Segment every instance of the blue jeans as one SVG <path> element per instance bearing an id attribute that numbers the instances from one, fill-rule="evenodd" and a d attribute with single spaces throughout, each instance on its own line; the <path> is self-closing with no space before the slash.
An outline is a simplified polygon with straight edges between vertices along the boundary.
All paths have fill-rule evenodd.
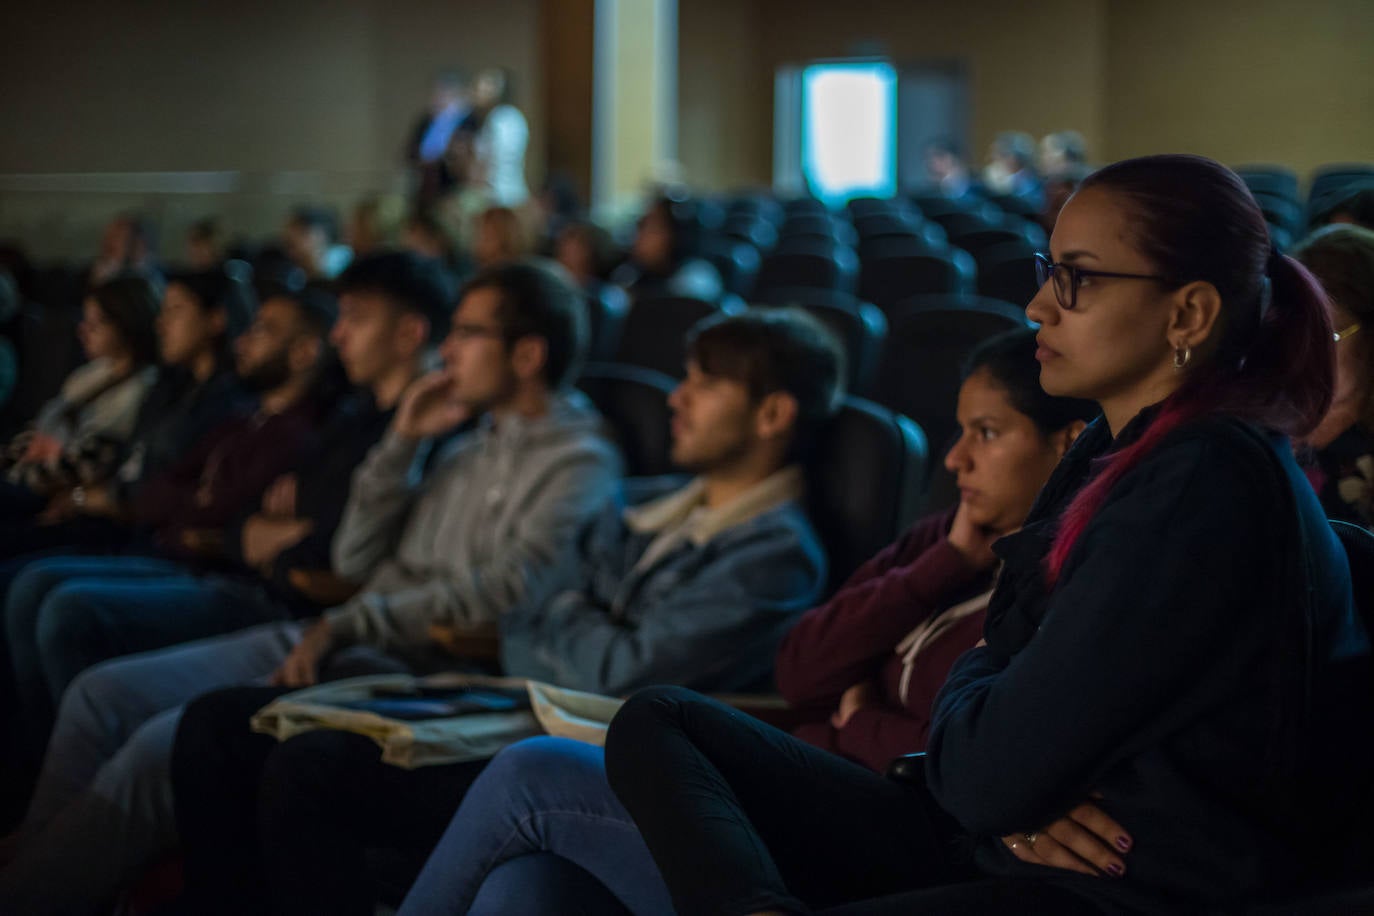
<path id="1" fill-rule="evenodd" d="M 280 617 L 284 611 L 265 591 L 235 580 L 196 577 L 180 564 L 157 558 L 133 556 L 113 557 L 64 555 L 39 559 L 27 564 L 12 580 L 4 607 L 5 641 L 14 682 L 19 723 L 14 752 L 33 761 L 41 754 L 55 709 L 68 685 L 80 672 L 100 661 L 225 633 Z"/>
<path id="2" fill-rule="evenodd" d="M 638 916 L 674 913 L 667 888 L 635 824 L 612 792 L 605 775 L 602 748 L 567 739 L 540 737 L 522 741 L 501 752 L 470 788 L 454 818 L 403 903 L 398 915 L 443 914 L 536 913 L 541 911 L 528 896 L 532 887 L 546 888 L 547 914 L 566 912 L 567 899 L 551 889 L 570 885 L 579 887 L 579 893 L 595 893 L 595 881 L 626 910 Z"/>

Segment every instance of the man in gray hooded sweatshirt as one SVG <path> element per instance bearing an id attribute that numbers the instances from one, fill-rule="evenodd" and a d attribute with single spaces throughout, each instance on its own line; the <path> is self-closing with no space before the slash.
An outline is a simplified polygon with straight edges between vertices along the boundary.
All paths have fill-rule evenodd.
<path id="1" fill-rule="evenodd" d="M 18 854 L 0 876 L 0 912 L 95 912 L 176 841 L 167 767 L 181 705 L 209 690 L 270 677 L 277 684 L 304 685 L 320 678 L 408 668 L 422 673 L 453 662 L 430 639 L 431 626 L 495 623 L 504 609 L 555 594 L 575 572 L 575 544 L 614 491 L 621 469 L 618 453 L 600 434 L 600 417 L 582 395 L 566 387 L 581 363 L 587 334 L 584 306 L 576 291 L 542 267 L 519 263 L 482 272 L 465 287 L 442 349 L 444 368 L 415 382 L 402 399 L 392 426 L 356 473 L 334 549 L 335 573 L 364 584 L 356 595 L 313 622 L 273 623 L 234 634 L 116 660 L 89 669 L 74 681 L 65 695 L 23 836 L 17 838 Z"/>

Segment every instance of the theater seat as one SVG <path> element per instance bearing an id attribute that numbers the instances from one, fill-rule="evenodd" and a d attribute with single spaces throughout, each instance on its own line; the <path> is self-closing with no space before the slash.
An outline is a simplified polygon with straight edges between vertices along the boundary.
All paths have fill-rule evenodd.
<path id="1" fill-rule="evenodd" d="M 755 288 L 755 295 L 780 287 L 806 286 L 852 292 L 858 269 L 858 258 L 852 250 L 829 240 L 808 237 L 783 239 L 779 244 L 777 250 L 763 261 Z"/>
<path id="2" fill-rule="evenodd" d="M 932 476 L 930 492 L 925 507 L 927 511 L 947 507 L 957 500 L 952 481 L 943 469 L 943 455 L 957 434 L 956 405 L 965 361 L 973 349 L 991 336 L 1029 325 L 1022 309 L 1007 303 L 975 296 L 933 296 L 912 298 L 887 311 L 889 332 L 875 387 L 875 400 L 915 420 L 924 429 L 930 444 Z"/>
<path id="3" fill-rule="evenodd" d="M 854 247 L 858 244 L 858 235 L 851 224 L 837 217 L 830 215 L 805 214 L 788 218 L 779 229 L 779 240 L 798 238 L 820 238 L 833 240 L 843 246 Z"/>
<path id="4" fill-rule="evenodd" d="M 670 415 L 667 400 L 676 383 L 674 379 L 658 372 L 637 366 L 595 362 L 586 367 L 576 385 L 593 403 L 606 421 L 609 434 L 620 448 L 626 463 L 625 476 L 651 476 L 673 472 L 671 460 Z"/>
<path id="5" fill-rule="evenodd" d="M 830 588 L 836 588 L 862 563 L 894 540 L 915 519 L 926 474 L 927 448 L 925 436 L 917 423 L 877 404 L 858 398 L 846 398 L 839 413 L 827 424 L 807 465 L 808 510 L 830 557 Z"/>
<path id="6" fill-rule="evenodd" d="M 797 307 L 809 313 L 827 327 L 844 348 L 847 359 L 846 389 L 851 395 L 865 396 L 873 385 L 887 332 L 887 322 L 882 312 L 871 304 L 860 302 L 850 295 L 834 291 L 805 288 L 774 289 L 760 302 L 770 305 Z"/>
<path id="7" fill-rule="evenodd" d="M 736 297 L 726 297 L 719 303 L 684 297 L 642 298 L 634 303 L 626 317 L 619 346 L 616 351 L 616 362 L 646 367 L 673 377 L 681 377 L 684 373 L 686 332 L 700 320 L 718 312 L 734 314 L 744 310 L 743 304 Z"/>
<path id="8" fill-rule="evenodd" d="M 725 291 L 738 296 L 748 295 L 754 287 L 760 266 L 759 250 L 752 244 L 731 237 L 717 237 L 703 241 L 700 247 L 700 255 L 711 262 L 720 274 Z"/>
<path id="9" fill-rule="evenodd" d="M 609 283 L 604 283 L 588 293 L 589 358 L 594 361 L 608 361 L 613 359 L 618 349 L 629 307 L 629 299 L 621 288 Z"/>
<path id="10" fill-rule="evenodd" d="M 858 293 L 862 299 L 873 303 L 888 312 L 899 303 L 914 296 L 944 294 L 952 295 L 972 293 L 976 280 L 976 264 L 968 253 L 956 248 L 949 248 L 942 251 L 928 250 L 924 253 L 892 255 L 881 253 L 863 262 Z"/>
<path id="11" fill-rule="evenodd" d="M 977 291 L 979 295 L 1023 306 L 1029 303 L 1039 289 L 1036 274 L 1032 248 L 1024 241 L 1014 241 L 988 247 L 975 254 L 977 265 Z"/>

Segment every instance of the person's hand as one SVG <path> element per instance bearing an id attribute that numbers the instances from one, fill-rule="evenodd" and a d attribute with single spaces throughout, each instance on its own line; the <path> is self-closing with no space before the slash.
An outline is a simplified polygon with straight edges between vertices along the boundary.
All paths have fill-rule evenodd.
<path id="1" fill-rule="evenodd" d="M 223 532 L 215 529 L 183 529 L 180 533 L 179 540 L 182 547 L 191 553 L 203 556 L 210 556 L 219 554 L 223 550 L 224 541 Z"/>
<path id="2" fill-rule="evenodd" d="M 1030 835 L 1014 834 L 1001 838 L 1003 842 L 1020 861 L 1096 876 L 1122 877 L 1125 873 L 1124 855 L 1131 849 L 1133 841 L 1127 832 L 1092 802 L 1084 802 L 1053 823 Z M 1094 792 L 1094 799 L 1101 797 Z"/>
<path id="3" fill-rule="evenodd" d="M 999 532 L 973 522 L 966 504 L 961 503 L 956 512 L 947 540 L 965 559 L 974 569 L 983 570 L 992 568 L 998 560 L 992 550 L 992 544 L 1002 536 L 1004 532 Z"/>
<path id="4" fill-rule="evenodd" d="M 358 593 L 360 586 L 355 582 L 341 578 L 330 570 L 313 570 L 298 568 L 287 570 L 287 580 L 294 590 L 311 602 L 322 607 L 343 604 Z"/>
<path id="5" fill-rule="evenodd" d="M 847 723 L 854 713 L 860 709 L 874 704 L 876 697 L 876 690 L 873 681 L 864 681 L 850 687 L 842 694 L 838 708 L 831 716 L 831 725 L 837 729 L 842 729 Z"/>
<path id="6" fill-rule="evenodd" d="M 119 514 L 120 509 L 111 486 L 106 485 L 96 485 L 84 487 L 84 496 L 77 509 L 80 514 L 90 516 L 113 517 Z"/>
<path id="7" fill-rule="evenodd" d="M 298 477 L 294 474 L 285 474 L 275 480 L 264 493 L 261 505 L 263 515 L 274 518 L 294 518 L 297 513 L 296 507 L 298 484 Z"/>
<path id="8" fill-rule="evenodd" d="M 327 622 L 322 618 L 315 621 L 303 634 L 300 640 L 270 680 L 273 685 L 298 688 L 317 684 L 320 664 L 334 647 L 333 637 Z"/>
<path id="9" fill-rule="evenodd" d="M 254 515 L 243 524 L 241 536 L 241 551 L 245 562 L 248 566 L 259 569 L 269 566 L 281 552 L 298 543 L 309 533 L 314 523 L 310 520 L 270 518 L 263 515 Z"/>
<path id="10" fill-rule="evenodd" d="M 451 384 L 446 372 L 439 370 L 421 377 L 411 384 L 402 396 L 394 422 L 394 428 L 397 434 L 406 439 L 416 440 L 439 435 L 453 429 L 466 420 L 470 414 L 469 409 L 451 399 Z"/>
<path id="11" fill-rule="evenodd" d="M 35 432 L 30 438 L 22 458 L 22 462 L 34 464 L 46 464 L 56 460 L 62 453 L 62 443 L 54 437 L 48 434 Z"/>
<path id="12" fill-rule="evenodd" d="M 41 525 L 54 525 L 75 517 L 78 513 L 71 491 L 59 491 L 51 497 L 46 507 L 38 513 L 35 520 Z"/>

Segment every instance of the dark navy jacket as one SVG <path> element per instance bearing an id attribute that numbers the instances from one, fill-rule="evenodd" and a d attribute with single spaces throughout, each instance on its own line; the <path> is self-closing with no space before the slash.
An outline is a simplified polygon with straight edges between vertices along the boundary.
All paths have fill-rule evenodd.
<path id="1" fill-rule="evenodd" d="M 1283 437 L 1266 435 L 1236 420 L 1213 416 L 1181 426 L 1117 483 L 1067 559 L 1056 589 L 1046 592 L 1043 566 L 1060 512 L 1093 474 L 1094 460 L 1115 446 L 1103 420 L 1088 428 L 1051 477 L 1022 530 L 994 546 L 1006 564 L 988 610 L 985 647 L 968 652 L 956 665 L 937 700 L 927 776 L 936 799 L 975 837 L 977 864 L 987 874 L 1035 876 L 1065 884 L 1117 910 L 1185 912 L 1191 906 L 1267 896 L 1289 887 L 1314 838 L 1331 835 L 1363 735 L 1374 718 L 1367 635 L 1354 609 L 1346 557 Z M 997 837 L 1038 830 L 1097 790 L 1103 806 L 1134 838 L 1123 879 L 1091 878 L 1020 863 Z M 1116 446 L 1139 437 L 1149 412 L 1124 429 Z"/>

